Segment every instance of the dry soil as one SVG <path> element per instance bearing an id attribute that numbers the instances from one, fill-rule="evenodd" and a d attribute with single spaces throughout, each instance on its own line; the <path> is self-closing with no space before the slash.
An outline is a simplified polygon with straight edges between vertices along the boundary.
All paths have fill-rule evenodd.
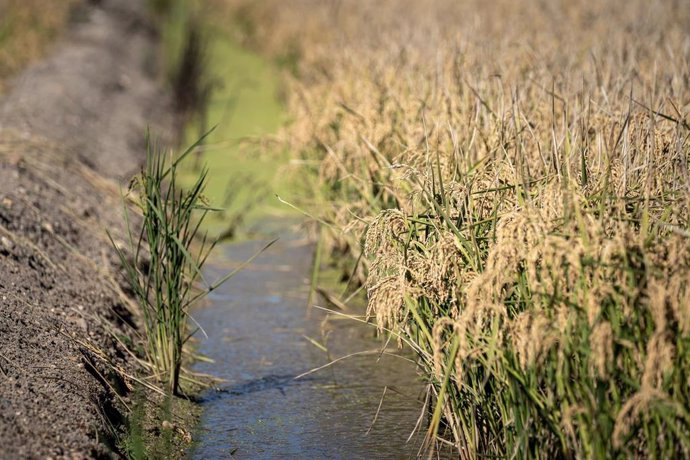
<path id="1" fill-rule="evenodd" d="M 119 240 L 125 240 L 119 189 L 140 166 L 144 153 L 144 136 L 147 124 L 155 123 L 154 131 L 171 126 L 166 115 L 169 105 L 156 77 L 156 34 L 146 16 L 143 0 L 104 0 L 81 5 L 65 38 L 55 46 L 52 54 L 17 77 L 0 103 L 0 441 L 0 458 L 83 458 L 120 456 L 113 443 L 118 424 L 124 419 L 118 392 L 127 400 L 127 382 L 117 378 L 103 358 L 124 369 L 132 369 L 131 358 L 114 337 L 135 334 L 128 324 L 134 322 L 128 298 L 122 287 L 117 261 L 104 230 L 109 228 Z"/>

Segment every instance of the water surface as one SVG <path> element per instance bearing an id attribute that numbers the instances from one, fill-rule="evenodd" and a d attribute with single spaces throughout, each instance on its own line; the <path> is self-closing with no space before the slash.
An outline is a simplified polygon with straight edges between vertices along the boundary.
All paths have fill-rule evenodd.
<path id="1" fill-rule="evenodd" d="M 420 416 L 423 387 L 413 363 L 403 358 L 377 353 L 384 346 L 372 327 L 349 319 L 343 319 L 306 306 L 309 289 L 308 280 L 312 255 L 312 245 L 289 234 L 283 234 L 280 240 L 235 277 L 210 296 L 210 305 L 198 309 L 193 315 L 210 337 L 201 340 L 198 350 L 216 363 L 199 363 L 195 369 L 226 379 L 218 391 L 208 391 L 203 396 L 203 416 L 192 458 L 368 458 L 393 459 L 416 458 L 422 435 L 418 432 L 407 442 Z M 222 254 L 206 269 L 206 277 L 212 279 L 220 276 L 259 250 L 266 242 L 262 240 L 228 245 L 217 251 Z M 339 357 L 357 352 L 365 352 L 299 379 L 295 377 Z M 326 346 L 328 353 L 313 344 L 308 338 Z M 393 344 L 387 350 L 398 353 Z"/>

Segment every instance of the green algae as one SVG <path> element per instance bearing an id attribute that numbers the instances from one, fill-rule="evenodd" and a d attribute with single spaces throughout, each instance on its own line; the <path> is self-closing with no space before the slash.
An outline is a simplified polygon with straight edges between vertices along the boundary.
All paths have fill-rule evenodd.
<path id="1" fill-rule="evenodd" d="M 211 206 L 222 210 L 209 216 L 204 226 L 211 237 L 237 237 L 238 233 L 245 233 L 261 219 L 277 213 L 281 215 L 295 213 L 290 208 L 280 203 L 276 196 L 290 196 L 296 186 L 287 170 L 289 153 L 275 141 L 275 136 L 288 117 L 279 96 L 281 76 L 278 65 L 246 49 L 239 44 L 233 32 L 237 30 L 235 25 L 213 17 L 212 12 L 199 10 L 197 26 L 201 28 L 206 47 L 203 58 L 205 67 L 205 84 L 210 85 L 211 91 L 205 110 L 187 125 L 182 144 L 191 144 L 209 129 L 213 130 L 194 159 L 188 162 L 180 176 L 183 184 L 193 182 L 203 167 L 209 170 L 205 194 Z M 172 15 L 174 24 L 164 36 L 169 54 L 181 53 L 186 28 L 180 25 L 185 16 L 178 11 Z"/>
<path id="2" fill-rule="evenodd" d="M 123 438 L 120 448 L 127 458 L 134 460 L 138 460 L 164 458 L 169 459 L 184 458 L 187 450 L 193 441 L 189 433 L 198 422 L 201 411 L 200 407 L 188 399 L 171 396 L 152 395 L 148 390 L 138 386 L 133 392 L 132 399 L 133 407 L 128 419 L 127 435 Z"/>

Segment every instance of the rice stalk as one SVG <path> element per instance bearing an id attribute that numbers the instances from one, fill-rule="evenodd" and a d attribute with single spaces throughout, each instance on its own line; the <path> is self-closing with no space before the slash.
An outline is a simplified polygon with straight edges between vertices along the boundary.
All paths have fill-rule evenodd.
<path id="1" fill-rule="evenodd" d="M 172 394 L 179 394 L 184 345 L 192 335 L 187 333 L 187 323 L 191 304 L 220 284 L 208 284 L 201 273 L 203 265 L 214 246 L 199 230 L 207 213 L 213 210 L 206 203 L 203 193 L 207 170 L 202 171 L 191 188 L 181 189 L 177 179 L 177 167 L 194 149 L 198 143 L 189 148 L 177 158 L 165 153 L 147 137 L 147 156 L 145 169 L 131 181 L 129 193 L 136 209 L 143 216 L 140 228 L 131 221 L 125 206 L 125 217 L 128 229 L 128 245 L 127 252 L 116 244 L 109 233 L 132 290 L 141 308 L 144 323 L 146 359 L 151 365 L 154 377 L 165 385 Z M 201 293 L 197 293 L 193 290 L 199 281 L 203 284 Z"/>

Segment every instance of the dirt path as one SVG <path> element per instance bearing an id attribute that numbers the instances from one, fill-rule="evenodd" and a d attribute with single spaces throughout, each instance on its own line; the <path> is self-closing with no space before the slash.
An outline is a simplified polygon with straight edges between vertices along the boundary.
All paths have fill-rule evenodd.
<path id="1" fill-rule="evenodd" d="M 12 83 L 10 91 L 0 103 L 0 387 L 0 458 L 85 458 L 118 455 L 111 444 L 123 415 L 116 409 L 114 392 L 101 376 L 113 377 L 92 347 L 99 347 L 117 366 L 129 367 L 125 354 L 108 331 L 123 330 L 130 315 L 117 279 L 116 261 L 105 234 L 105 228 L 123 236 L 118 184 L 137 169 L 142 159 L 145 125 L 155 121 L 159 127 L 170 125 L 163 115 L 168 107 L 154 77 L 156 65 L 155 35 L 144 13 L 144 0 L 104 0 L 84 6 L 69 34 L 48 59 L 34 65 Z"/>
<path id="2" fill-rule="evenodd" d="M 107 176 L 122 176 L 131 173 L 140 162 L 143 143 L 143 132 L 147 124 L 160 119 L 167 107 L 159 92 L 154 76 L 156 68 L 155 32 L 146 19 L 143 9 L 144 0 L 111 0 L 95 2 L 101 6 L 85 6 L 79 14 L 72 33 L 53 55 L 27 71 L 14 82 L 12 90 L 0 105 L 0 127 L 16 128 L 26 134 L 42 136 L 60 143 L 72 151 L 87 165 Z"/>

